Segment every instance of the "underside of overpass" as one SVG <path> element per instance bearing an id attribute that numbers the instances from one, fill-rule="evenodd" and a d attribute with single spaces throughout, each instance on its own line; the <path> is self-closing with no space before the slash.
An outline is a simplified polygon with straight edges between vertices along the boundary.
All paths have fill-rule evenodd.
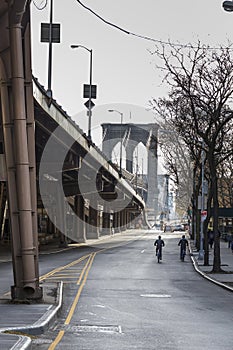
<path id="1" fill-rule="evenodd" d="M 0 116 L 0 202 L 1 208 L 0 212 L 1 228 L 6 225 L 6 212 L 8 212 L 8 227 L 11 236 L 14 279 L 14 284 L 12 288 L 12 300 L 41 299 L 43 292 L 39 284 L 38 249 L 38 226 L 43 231 L 43 221 L 38 220 L 46 214 L 50 228 L 56 232 L 64 244 L 67 238 L 76 241 L 84 241 L 88 238 L 98 238 L 100 225 L 103 233 L 109 233 L 112 227 L 116 230 L 125 229 L 133 218 L 140 214 L 144 207 L 144 202 L 141 197 L 137 195 L 128 182 L 120 176 L 118 169 L 112 165 L 104 155 L 86 136 L 56 102 L 48 98 L 42 86 L 32 79 L 31 58 L 30 14 L 30 1 L 22 0 L 12 0 L 0 3 L 0 97 L 1 101 Z"/>
<path id="2" fill-rule="evenodd" d="M 116 232 L 124 230 L 143 209 L 144 203 L 142 199 L 125 179 L 120 177 L 118 168 L 111 165 L 105 156 L 86 136 L 54 100 L 50 106 L 46 101 L 46 92 L 40 84 L 35 81 L 34 86 L 36 130 L 36 150 L 38 185 L 41 202 L 46 208 L 46 212 L 52 222 L 56 222 L 56 226 L 62 234 L 66 232 L 65 236 L 73 241 L 82 242 L 90 238 L 98 238 L 100 234 L 110 233 L 112 229 Z M 66 219 L 58 220 L 65 217 L 67 211 L 70 215 Z M 80 207 L 85 209 L 80 211 Z"/>

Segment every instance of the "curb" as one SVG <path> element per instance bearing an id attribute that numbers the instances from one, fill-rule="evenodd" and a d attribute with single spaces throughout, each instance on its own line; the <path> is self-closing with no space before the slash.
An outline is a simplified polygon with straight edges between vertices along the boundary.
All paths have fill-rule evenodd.
<path id="1" fill-rule="evenodd" d="M 18 336 L 19 340 L 16 342 L 14 346 L 9 349 L 12 350 L 24 350 L 31 349 L 31 345 L 32 341 L 29 337 L 25 336 Z"/>
<path id="2" fill-rule="evenodd" d="M 4 332 L 12 332 L 10 336 L 18 336 L 18 340 L 10 350 L 22 350 L 31 349 L 31 345 L 32 341 L 30 337 L 27 336 L 14 334 L 13 332 L 20 332 L 31 335 L 39 335 L 44 333 L 50 326 L 54 321 L 56 317 L 62 306 L 63 294 L 63 283 L 62 280 L 59 284 L 58 290 L 58 294 L 59 296 L 57 305 L 51 310 L 49 310 L 37 321 L 31 326 L 4 328 L 0 329 L 1 336 L 2 335 L 7 336 L 8 334 Z"/>
<path id="3" fill-rule="evenodd" d="M 195 258 L 194 258 L 192 249 L 189 240 L 189 247 L 190 255 L 194 269 L 204 278 L 213 283 L 231 292 L 233 292 L 233 288 L 221 282 L 220 282 L 215 279 L 210 277 L 205 273 L 199 269 L 198 264 Z"/>

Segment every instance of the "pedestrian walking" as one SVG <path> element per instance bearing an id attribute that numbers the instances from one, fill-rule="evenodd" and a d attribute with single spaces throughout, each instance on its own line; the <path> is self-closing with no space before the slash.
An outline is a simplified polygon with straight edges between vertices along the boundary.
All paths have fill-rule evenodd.
<path id="1" fill-rule="evenodd" d="M 231 243 L 231 250 L 233 254 L 233 240 Z"/>
<path id="2" fill-rule="evenodd" d="M 188 242 L 186 238 L 185 239 L 185 235 L 182 235 L 182 237 L 179 242 L 178 245 L 179 247 L 180 245 L 180 257 L 181 261 L 185 261 L 184 260 L 186 253 L 186 247 L 188 246 Z"/>
<path id="3" fill-rule="evenodd" d="M 213 231 L 209 229 L 207 233 L 208 235 L 208 242 L 211 249 L 213 248 L 214 239 L 214 235 Z"/>
<path id="4" fill-rule="evenodd" d="M 228 248 L 231 248 L 231 245 L 233 241 L 233 237 L 232 234 L 228 234 L 227 237 L 228 244 Z"/>

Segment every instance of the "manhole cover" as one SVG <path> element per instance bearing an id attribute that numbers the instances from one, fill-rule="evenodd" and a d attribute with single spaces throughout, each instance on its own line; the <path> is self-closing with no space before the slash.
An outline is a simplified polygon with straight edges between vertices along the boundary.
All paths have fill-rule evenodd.
<path id="1" fill-rule="evenodd" d="M 66 326 L 65 329 L 66 331 L 75 332 L 92 332 L 111 333 L 122 333 L 121 326 L 117 325 L 80 325 L 76 326 Z"/>
<path id="2" fill-rule="evenodd" d="M 51 344 L 53 341 L 49 339 L 43 339 L 37 338 L 39 339 L 34 339 L 33 342 L 33 344 Z"/>

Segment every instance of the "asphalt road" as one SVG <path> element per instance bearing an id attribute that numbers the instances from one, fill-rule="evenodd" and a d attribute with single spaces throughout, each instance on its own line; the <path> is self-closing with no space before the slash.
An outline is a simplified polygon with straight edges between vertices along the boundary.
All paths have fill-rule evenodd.
<path id="1" fill-rule="evenodd" d="M 142 236 L 132 235 L 117 238 L 116 244 L 113 238 L 108 244 L 102 243 L 98 246 L 74 250 L 61 254 L 43 256 L 39 269 L 45 274 L 49 269 L 68 264 L 77 258 L 77 263 L 71 264 L 50 278 L 64 280 L 64 303 L 61 314 L 56 323 L 43 335 L 34 339 L 32 349 L 42 350 L 47 349 L 97 350 L 164 349 L 180 350 L 199 349 L 223 350 L 233 349 L 232 340 L 232 324 L 233 318 L 231 293 L 205 280 L 194 271 L 188 255 L 183 263 L 179 259 L 179 249 L 177 244 L 181 235 L 171 234 L 162 234 L 165 244 L 162 263 L 158 264 L 155 257 L 153 243 L 158 234 L 152 231 Z"/>

